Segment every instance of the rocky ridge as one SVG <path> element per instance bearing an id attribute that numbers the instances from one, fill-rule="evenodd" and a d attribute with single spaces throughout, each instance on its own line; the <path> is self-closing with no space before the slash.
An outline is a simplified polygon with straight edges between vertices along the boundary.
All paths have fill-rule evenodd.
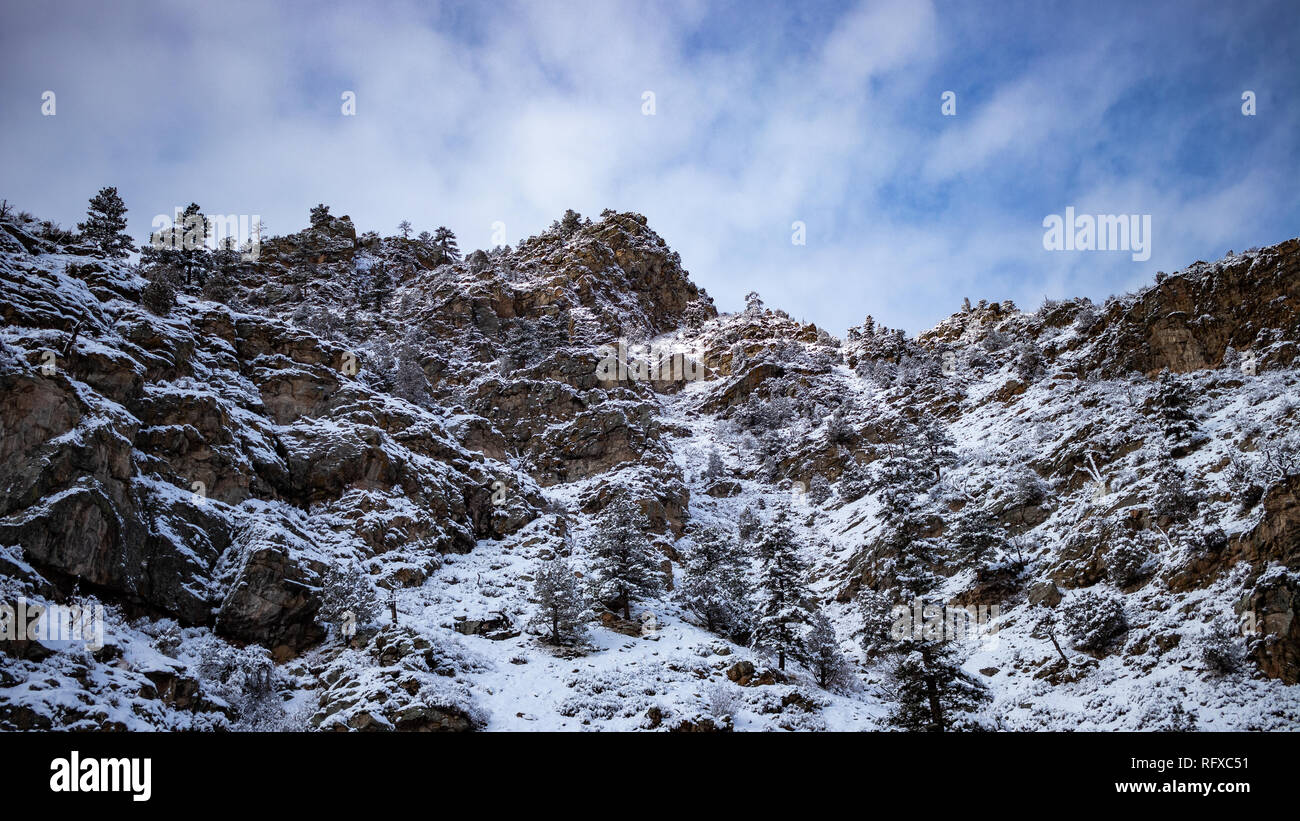
<path id="1" fill-rule="evenodd" d="M 815 729 L 881 726 L 888 678 L 859 642 L 864 591 L 885 592 L 876 472 L 909 424 L 938 418 L 952 434 L 954 456 L 933 490 L 932 534 L 942 535 L 966 509 L 986 508 L 1014 540 L 1021 558 L 1004 568 L 948 567 L 945 593 L 952 602 L 1000 605 L 999 641 L 972 649 L 966 661 L 995 694 L 985 720 L 996 728 L 1165 726 L 1168 704 L 1131 702 L 1148 683 L 1169 680 L 1209 728 L 1294 728 L 1300 721 L 1300 521 L 1294 460 L 1299 241 L 1201 263 L 1099 306 L 1077 299 L 1023 312 L 1008 303 L 978 303 L 912 339 L 868 321 L 841 340 L 752 300 L 744 312 L 722 316 L 643 216 L 607 211 L 596 222 L 567 219 L 521 244 L 452 260 L 418 240 L 358 234 L 345 216 L 266 242 L 257 261 L 240 265 L 223 304 L 192 288 L 162 317 L 141 304 L 146 281 L 136 268 L 6 222 L 0 237 L 0 600 L 107 602 L 110 642 L 94 654 L 21 642 L 0 658 L 0 727 L 239 728 L 259 727 L 427 730 L 556 726 Z M 702 631 L 668 594 L 650 606 L 663 630 L 647 637 L 610 617 L 577 661 L 540 647 L 524 629 L 536 566 L 561 554 L 581 562 L 595 515 L 621 493 L 645 511 L 669 581 L 679 573 L 693 523 L 733 528 L 742 511 L 789 505 L 806 548 L 812 592 L 831 616 L 861 685 L 835 694 L 768 670 L 728 676 L 748 649 Z M 1122 601 L 1128 620 L 1120 641 L 1063 669 L 1032 615 L 1102 587 Z M 332 633 L 323 592 L 338 567 L 357 567 L 393 600 L 347 643 Z M 1237 640 L 1249 663 L 1226 678 L 1204 668 L 1192 641 L 1220 617 L 1251 619 L 1256 632 Z M 1197 502 L 1193 514 L 1158 510 L 1159 470 L 1171 461 Z M 640 379 L 638 361 L 676 355 L 701 378 Z M 1189 398 L 1191 425 L 1172 436 L 1161 403 L 1173 384 Z M 725 721 L 696 702 L 730 687 L 735 702 Z M 1119 544 L 1144 551 L 1133 575 L 1117 575 Z M 631 347 L 626 368 L 601 371 L 622 339 Z"/>

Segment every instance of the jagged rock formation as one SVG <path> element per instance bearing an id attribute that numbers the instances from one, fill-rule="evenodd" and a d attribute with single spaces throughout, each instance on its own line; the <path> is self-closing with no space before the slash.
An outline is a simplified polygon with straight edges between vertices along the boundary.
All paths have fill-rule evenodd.
<path id="1" fill-rule="evenodd" d="M 568 219 L 518 245 L 451 259 L 429 242 L 357 233 L 348 217 L 327 217 L 301 233 L 266 240 L 256 261 L 234 266 L 224 305 L 187 290 L 163 316 L 143 307 L 141 271 L 10 221 L 0 237 L 0 599 L 103 601 L 112 605 L 108 646 L 84 658 L 29 643 L 0 644 L 0 727 L 89 726 L 187 728 L 271 726 L 434 730 L 593 724 L 683 729 L 752 726 L 819 729 L 827 705 L 852 726 L 879 727 L 888 677 L 860 645 L 862 597 L 894 590 L 878 499 L 890 488 L 882 471 L 917 426 L 940 424 L 955 440 L 927 485 L 918 534 L 953 539 L 970 513 L 983 510 L 1011 543 L 1001 564 L 946 563 L 944 595 L 954 604 L 1000 605 L 1002 644 L 968 654 L 995 696 L 986 719 L 994 727 L 1161 726 L 1163 705 L 1126 703 L 1154 676 L 1174 676 L 1211 727 L 1298 726 L 1300 564 L 1294 448 L 1299 241 L 1176 272 L 1134 296 L 1046 304 L 1031 315 L 1008 303 L 978 303 L 913 339 L 867 322 L 843 340 L 759 304 L 722 316 L 640 215 L 606 211 L 597 222 Z M 642 652 L 637 623 L 597 627 L 601 672 L 568 682 L 574 694 L 551 709 L 532 704 L 538 682 L 570 675 L 525 632 L 533 567 L 561 554 L 581 563 L 595 517 L 620 493 L 640 504 L 671 587 L 697 523 L 733 530 L 742 510 L 790 504 L 818 599 L 867 685 L 830 696 L 773 670 L 708 717 L 690 704 L 706 679 L 724 684 L 742 649 L 702 631 L 668 593 L 650 605 L 663 629 L 644 634 L 673 655 L 656 661 Z M 1127 619 L 1121 638 L 1064 666 L 1041 633 L 1041 611 L 1062 611 L 1079 592 L 1104 589 L 1122 600 Z M 370 622 L 344 643 L 327 615 L 331 570 L 357 565 L 386 598 Z M 1220 616 L 1251 620 L 1257 632 L 1236 641 L 1249 664 L 1226 681 L 1204 670 L 1195 639 Z M 84 709 L 58 703 L 37 679 L 84 693 Z M 250 668 L 258 687 L 237 685 Z"/>

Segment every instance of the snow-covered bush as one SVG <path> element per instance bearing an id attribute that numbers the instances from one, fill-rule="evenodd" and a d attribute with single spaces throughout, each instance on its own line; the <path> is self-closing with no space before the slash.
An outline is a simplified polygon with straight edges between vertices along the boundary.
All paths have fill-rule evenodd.
<path id="1" fill-rule="evenodd" d="M 167 316 L 176 305 L 176 288 L 170 281 L 160 278 L 149 280 L 141 292 L 141 300 L 144 307 L 154 314 L 160 316 Z"/>
<path id="2" fill-rule="evenodd" d="M 662 666 L 657 664 L 645 664 L 629 669 L 618 668 L 580 673 L 566 683 L 573 692 L 559 704 L 558 711 L 561 715 L 577 719 L 585 723 L 616 718 L 631 718 L 642 715 L 656 703 L 654 697 L 660 693 L 655 684 L 662 679 Z"/>
<path id="3" fill-rule="evenodd" d="M 1158 518 L 1176 521 L 1182 521 L 1194 514 L 1201 500 L 1189 488 L 1186 473 L 1170 459 L 1162 459 L 1158 462 L 1155 476 L 1156 488 L 1152 501 L 1152 511 Z"/>
<path id="4" fill-rule="evenodd" d="M 1186 698 L 1185 694 L 1168 693 L 1157 689 L 1153 693 L 1139 719 L 1139 730 L 1156 732 L 1194 732 L 1197 728 L 1197 716 L 1185 708 L 1183 702 Z"/>
<path id="5" fill-rule="evenodd" d="M 742 703 L 736 694 L 735 689 L 732 685 L 723 683 L 714 683 L 707 692 L 709 714 L 716 720 L 722 722 L 732 722 Z"/>
<path id="6" fill-rule="evenodd" d="M 1223 474 L 1230 494 L 1242 511 L 1250 510 L 1259 502 L 1263 495 L 1264 489 L 1259 477 L 1258 467 L 1254 458 L 1249 454 L 1233 451 L 1228 454 L 1229 463 Z"/>
<path id="7" fill-rule="evenodd" d="M 1010 473 L 1010 481 L 1005 503 L 1006 508 L 1012 508 L 1039 505 L 1046 501 L 1050 493 L 1050 487 L 1033 469 L 1023 466 L 1019 466 Z"/>
<path id="8" fill-rule="evenodd" d="M 322 586 L 322 604 L 319 615 L 323 623 L 338 626 L 351 613 L 356 625 L 366 625 L 376 621 L 380 608 L 379 595 L 364 568 L 359 563 L 349 562 L 331 567 L 326 573 Z"/>
<path id="9" fill-rule="evenodd" d="M 837 445 L 848 445 L 854 440 L 856 434 L 853 427 L 846 417 L 844 409 L 841 408 L 834 413 L 828 421 L 826 429 L 826 438 L 829 443 Z"/>
<path id="10" fill-rule="evenodd" d="M 747 545 L 753 543 L 762 527 L 762 523 L 759 517 L 755 514 L 751 508 L 747 507 L 742 510 L 737 522 L 738 532 L 741 543 Z"/>
<path id="11" fill-rule="evenodd" d="M 1042 354 L 1034 342 L 1027 340 L 1017 346 L 1014 364 L 1017 375 L 1023 382 L 1029 383 L 1040 377 L 1046 371 L 1046 363 Z"/>
<path id="12" fill-rule="evenodd" d="M 1105 591 L 1083 590 L 1070 597 L 1062 606 L 1061 611 L 1065 629 L 1078 649 L 1098 651 L 1105 648 L 1117 637 L 1127 631 L 1127 620 L 1122 602 L 1117 595 Z"/>
<path id="13" fill-rule="evenodd" d="M 268 649 L 255 645 L 236 647 L 206 632 L 188 636 L 183 645 L 183 655 L 199 677 L 204 693 L 221 699 L 235 709 L 239 717 L 236 722 L 236 729 L 259 731 L 289 729 L 290 717 L 278 692 L 285 684 L 284 676 L 272 661 Z"/>
<path id="14" fill-rule="evenodd" d="M 1230 617 L 1222 616 L 1209 623 L 1205 630 L 1197 635 L 1194 640 L 1195 649 L 1201 660 L 1211 672 L 1221 675 L 1229 674 L 1239 669 L 1244 657 L 1244 644 L 1240 639 L 1235 623 Z"/>
<path id="15" fill-rule="evenodd" d="M 832 492 L 829 484 L 826 478 L 821 474 L 815 474 L 812 478 L 809 484 L 808 497 L 810 502 L 814 505 L 820 506 L 826 502 L 830 497 Z"/>
<path id="16" fill-rule="evenodd" d="M 707 480 L 713 480 L 725 475 L 726 469 L 721 457 L 716 449 L 711 449 L 708 453 L 706 461 L 706 465 L 703 476 Z"/>
<path id="17" fill-rule="evenodd" d="M 1116 539 L 1112 544 L 1106 556 L 1107 574 L 1110 581 L 1118 587 L 1127 587 L 1139 581 L 1148 574 L 1153 564 L 1152 545 L 1146 533 L 1138 533 Z"/>
<path id="18" fill-rule="evenodd" d="M 1282 437 L 1275 438 L 1261 444 L 1259 448 L 1262 460 L 1260 470 L 1269 485 L 1300 474 L 1300 435 L 1293 433 Z"/>

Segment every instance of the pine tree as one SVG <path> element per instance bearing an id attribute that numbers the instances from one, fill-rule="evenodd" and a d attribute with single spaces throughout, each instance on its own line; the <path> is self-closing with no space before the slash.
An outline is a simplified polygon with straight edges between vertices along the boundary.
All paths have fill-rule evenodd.
<path id="1" fill-rule="evenodd" d="M 888 596 L 871 589 L 865 589 L 860 593 L 858 602 L 863 626 L 861 644 L 867 659 L 875 659 L 888 653 L 892 647 L 891 632 L 896 619 L 893 602 Z"/>
<path id="2" fill-rule="evenodd" d="M 427 377 L 419 362 L 416 352 L 409 346 L 404 346 L 397 358 L 397 365 L 393 375 L 392 394 L 418 406 L 427 406 L 431 401 Z"/>
<path id="3" fill-rule="evenodd" d="M 704 478 L 708 480 L 714 480 L 724 475 L 726 471 L 725 465 L 716 449 L 711 449 L 708 454 L 704 474 Z"/>
<path id="4" fill-rule="evenodd" d="M 840 500 L 844 503 L 855 501 L 869 493 L 870 479 L 868 470 L 846 451 L 842 451 L 841 461 L 848 464 L 836 484 Z"/>
<path id="5" fill-rule="evenodd" d="M 124 258 L 135 249 L 133 241 L 125 232 L 127 224 L 126 216 L 127 210 L 115 187 L 104 187 L 90 200 L 86 221 L 78 224 L 77 228 L 91 244 L 97 248 L 106 256 L 112 259 Z"/>
<path id="6" fill-rule="evenodd" d="M 798 660 L 804 657 L 805 640 L 812 613 L 806 602 L 807 594 L 804 585 L 806 569 L 798 554 L 798 545 L 784 510 L 778 509 L 756 549 L 762 563 L 759 582 L 757 618 L 751 641 L 754 646 L 767 649 L 778 654 L 778 668 L 784 670 L 787 657 Z"/>
<path id="7" fill-rule="evenodd" d="M 842 686 L 848 682 L 851 676 L 851 669 L 842 653 L 834 627 L 823 612 L 819 611 L 813 615 L 806 642 L 807 663 L 817 677 L 819 685 L 824 688 Z"/>
<path id="8" fill-rule="evenodd" d="M 1015 369 L 1021 381 L 1027 383 L 1031 383 L 1044 373 L 1046 369 L 1046 362 L 1040 350 L 1032 340 L 1025 340 L 1017 346 L 1017 350 L 1015 362 Z"/>
<path id="9" fill-rule="evenodd" d="M 880 550 L 885 560 L 882 577 L 896 580 L 901 600 L 925 617 L 922 625 L 915 619 L 895 625 L 882 649 L 894 659 L 891 671 L 894 683 L 895 703 L 890 722 L 903 729 L 941 731 L 960 726 L 961 715 L 977 708 L 984 698 L 985 690 L 961 670 L 960 660 L 943 627 L 944 604 L 938 594 L 942 583 L 938 570 L 944 555 L 938 540 L 922 536 L 925 515 L 923 485 L 916 482 L 919 477 L 928 475 L 929 451 L 905 448 L 895 453 L 890 477 L 903 483 L 889 486 L 881 493 L 883 537 Z M 929 617 L 937 612 L 939 629 L 934 631 Z"/>
<path id="10" fill-rule="evenodd" d="M 1199 498 L 1188 489 L 1188 479 L 1186 473 L 1167 454 L 1163 453 L 1158 458 L 1155 475 L 1156 490 L 1152 502 L 1152 511 L 1157 517 L 1174 521 L 1182 521 L 1194 514 L 1199 505 Z"/>
<path id="11" fill-rule="evenodd" d="M 537 606 L 529 627 L 548 633 L 548 640 L 555 645 L 569 644 L 582 639 L 586 634 L 585 623 L 591 615 L 585 594 L 573 570 L 563 558 L 558 557 L 552 560 L 541 562 L 535 574 L 534 590 Z"/>
<path id="12" fill-rule="evenodd" d="M 920 449 L 919 450 L 933 472 L 936 483 L 941 477 L 941 469 L 953 465 L 956 460 L 954 445 L 945 425 L 935 417 L 925 414 L 919 420 L 909 438 L 908 446 Z"/>
<path id="13" fill-rule="evenodd" d="M 914 536 L 907 525 L 895 530 L 890 540 L 889 547 L 903 599 L 912 603 L 913 611 L 923 614 L 923 621 L 912 620 L 894 628 L 886 651 L 895 659 L 892 667 L 895 701 L 889 720 L 897 727 L 914 731 L 943 731 L 959 726 L 962 714 L 976 710 L 985 698 L 985 690 L 962 671 L 959 657 L 950 637 L 945 634 L 943 601 L 936 595 L 942 583 L 936 571 L 941 558 L 937 543 L 933 540 Z"/>
<path id="14" fill-rule="evenodd" d="M 835 445 L 850 445 L 857 434 L 847 418 L 846 406 L 850 403 L 846 402 L 833 413 L 827 423 L 826 436 L 828 443 Z"/>
<path id="15" fill-rule="evenodd" d="M 581 226 L 581 215 L 572 209 L 567 209 L 559 223 L 559 229 L 562 235 L 566 237 L 572 236 Z"/>
<path id="16" fill-rule="evenodd" d="M 385 308 L 392 294 L 393 289 L 391 276 L 387 271 L 385 266 L 381 263 L 374 266 L 371 273 L 370 292 L 370 298 L 373 309 L 376 313 L 381 313 Z"/>
<path id="17" fill-rule="evenodd" d="M 175 282 L 170 269 L 164 268 L 158 268 L 150 271 L 147 276 L 148 282 L 141 291 L 141 302 L 149 311 L 159 316 L 167 316 L 176 304 L 176 289 Z"/>
<path id="18" fill-rule="evenodd" d="M 944 731 L 959 725 L 962 713 L 974 711 L 986 697 L 984 689 L 962 671 L 960 660 L 950 637 L 945 634 L 942 600 L 935 596 L 941 584 L 936 570 L 940 557 L 934 540 L 918 538 L 901 531 L 895 534 L 891 549 L 903 599 L 913 602 L 913 611 L 923 613 L 924 623 L 913 620 L 891 634 L 887 651 L 895 660 L 892 667 L 895 701 L 890 720 L 895 726 L 912 731 Z M 937 614 L 938 628 L 931 620 Z"/>
<path id="19" fill-rule="evenodd" d="M 197 203 L 192 203 L 182 212 L 180 226 L 183 233 L 183 239 L 178 250 L 180 264 L 185 276 L 185 285 L 189 287 L 195 280 L 200 287 L 205 286 L 208 273 L 212 268 L 212 257 L 206 245 L 209 234 L 209 222 Z"/>
<path id="20" fill-rule="evenodd" d="M 594 560 L 592 570 L 594 594 L 596 598 L 614 607 L 622 607 L 624 619 L 631 619 L 631 601 L 659 594 L 662 588 L 662 579 L 657 556 L 646 535 L 649 524 L 639 505 L 624 495 L 607 506 L 599 518 L 597 529 L 588 548 Z"/>
<path id="21" fill-rule="evenodd" d="M 1197 429 L 1196 420 L 1191 411 L 1192 398 L 1187 385 L 1177 376 L 1166 370 L 1161 371 L 1156 393 L 1155 402 L 1161 427 L 1170 445 L 1175 447 L 1187 444 Z"/>
<path id="22" fill-rule="evenodd" d="M 323 578 L 320 615 L 327 624 L 341 622 L 349 612 L 358 624 L 364 625 L 374 622 L 380 610 L 379 595 L 370 577 L 359 563 L 354 563 L 330 567 Z"/>
<path id="23" fill-rule="evenodd" d="M 440 253 L 439 263 L 457 262 L 460 258 L 460 253 L 454 233 L 443 225 L 434 230 L 433 245 Z"/>
<path id="24" fill-rule="evenodd" d="M 238 280 L 238 272 L 241 265 L 240 255 L 234 237 L 226 237 L 222 247 L 212 254 L 212 272 L 203 285 L 203 295 L 205 299 L 227 304 L 235 295 L 235 290 Z"/>
<path id="25" fill-rule="evenodd" d="M 941 732 L 961 728 L 966 714 L 976 711 L 989 698 L 986 690 L 962 670 L 957 654 L 951 644 L 938 641 L 907 641 L 895 652 L 897 659 L 891 671 L 894 683 L 895 704 L 889 716 L 889 722 L 903 730 Z"/>
<path id="26" fill-rule="evenodd" d="M 329 206 L 322 203 L 310 209 L 310 226 L 314 229 L 322 229 L 328 227 L 332 220 Z"/>
<path id="27" fill-rule="evenodd" d="M 979 571 L 999 556 L 1006 541 L 1005 532 L 994 516 L 981 506 L 973 502 L 968 504 L 955 519 L 949 535 L 953 557 L 962 567 L 972 567 Z"/>
<path id="28" fill-rule="evenodd" d="M 412 229 L 411 223 L 407 220 L 404 219 L 398 223 L 398 231 L 404 240 L 409 240 Z"/>
<path id="29" fill-rule="evenodd" d="M 683 580 L 678 596 L 686 608 L 700 619 L 708 631 L 731 636 L 738 636 L 748 631 L 749 605 L 745 577 L 745 555 L 739 544 L 715 528 L 704 527 L 692 533 L 695 546 L 687 558 Z"/>
<path id="30" fill-rule="evenodd" d="M 809 484 L 808 495 L 809 500 L 813 505 L 820 506 L 829 499 L 832 493 L 829 483 L 823 474 L 815 474 L 812 478 Z"/>
<path id="31" fill-rule="evenodd" d="M 737 522 L 738 534 L 742 545 L 752 545 L 760 530 L 762 525 L 761 521 L 751 508 L 747 507 L 742 510 Z"/>

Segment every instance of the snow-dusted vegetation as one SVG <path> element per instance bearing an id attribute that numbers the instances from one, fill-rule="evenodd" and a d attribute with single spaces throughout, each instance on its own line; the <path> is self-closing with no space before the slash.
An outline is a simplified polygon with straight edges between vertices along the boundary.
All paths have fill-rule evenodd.
<path id="1" fill-rule="evenodd" d="M 363 234 L 319 205 L 305 231 L 264 240 L 257 261 L 221 252 L 124 260 L 111 226 L 72 234 L 17 214 L 0 225 L 0 604 L 104 606 L 103 646 L 38 637 L 0 640 L 0 729 L 813 730 L 1295 729 L 1300 726 L 1300 373 L 1295 369 L 1300 243 L 1294 241 L 1186 269 L 1108 303 L 1049 302 L 1032 312 L 981 300 L 914 338 L 866 319 L 842 340 L 750 298 L 744 312 L 721 315 L 640 215 L 607 211 L 593 221 L 570 211 L 539 237 L 462 258 L 451 232 Z"/>

